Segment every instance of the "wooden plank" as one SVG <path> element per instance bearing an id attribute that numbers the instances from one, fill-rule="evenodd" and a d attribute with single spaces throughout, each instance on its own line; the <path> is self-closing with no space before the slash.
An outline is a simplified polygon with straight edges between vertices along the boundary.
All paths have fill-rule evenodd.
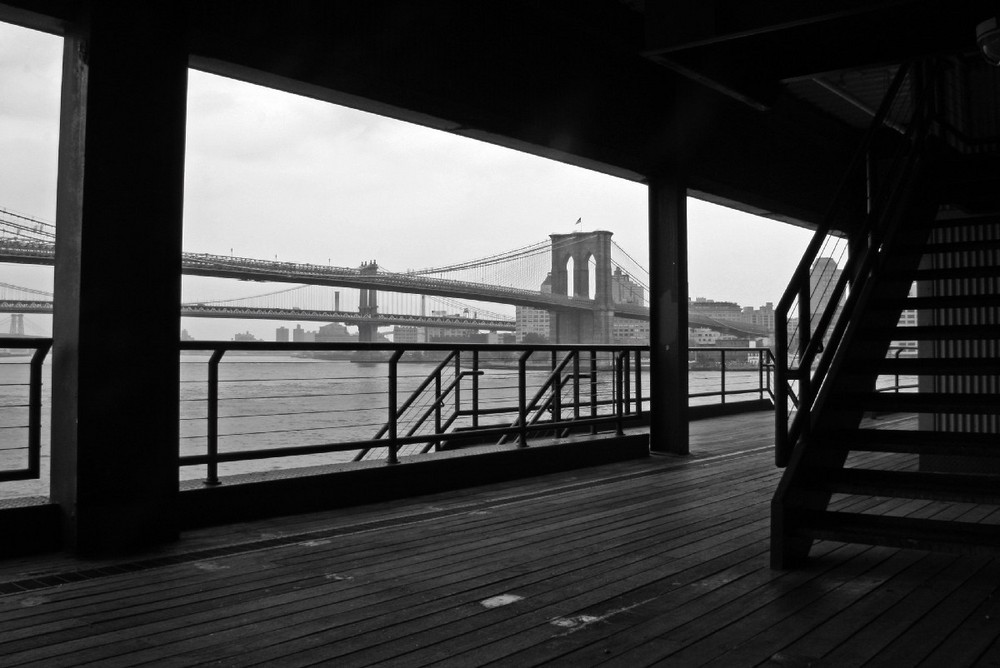
<path id="1" fill-rule="evenodd" d="M 133 619 L 133 621 L 134 621 L 134 620 Z"/>
<path id="2" fill-rule="evenodd" d="M 0 666 L 68 666 L 90 661 L 109 667 L 151 663 L 166 666 L 211 662 L 226 665 L 427 665 L 633 664 L 646 662 L 735 664 L 821 660 L 832 665 L 912 665 L 925 658 L 961 665 L 987 659 L 1000 650 L 991 621 L 1000 611 L 990 596 L 1000 575 L 1000 560 L 937 555 L 820 541 L 807 567 L 799 571 L 772 571 L 767 564 L 770 496 L 779 474 L 771 464 L 769 417 L 736 416 L 692 426 L 692 455 L 669 456 L 354 509 L 249 523 L 219 531 L 197 532 L 193 540 L 149 556 L 180 559 L 179 563 L 99 562 L 110 570 L 80 579 L 79 573 L 98 566 L 63 557 L 0 563 L 0 575 L 62 575 L 66 583 L 0 597 Z M 1000 522 L 1000 509 L 994 506 L 842 495 L 834 499 L 837 510 L 980 522 Z M 896 470 L 912 467 L 912 460 L 874 452 L 851 459 L 857 464 Z M 499 594 L 517 594 L 520 599 L 491 609 L 481 602 Z M 232 553 L 201 560 L 202 551 L 225 546 L 232 543 Z"/>

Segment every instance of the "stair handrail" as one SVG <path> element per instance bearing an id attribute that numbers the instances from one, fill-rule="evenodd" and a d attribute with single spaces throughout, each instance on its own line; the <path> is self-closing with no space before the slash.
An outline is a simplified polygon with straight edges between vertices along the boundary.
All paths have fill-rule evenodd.
<path id="1" fill-rule="evenodd" d="M 810 391 L 812 361 L 822 349 L 824 335 L 836 313 L 840 299 L 852 274 L 848 270 L 857 264 L 857 257 L 852 255 L 817 323 L 815 337 L 810 333 L 810 272 L 834 224 L 860 168 L 867 167 L 867 160 L 877 134 L 888 126 L 886 121 L 903 87 L 904 82 L 913 69 L 911 63 L 902 63 L 899 68 L 858 148 L 854 154 L 821 223 L 816 230 L 775 310 L 776 320 L 775 406 L 776 410 L 775 461 L 777 466 L 785 466 L 798 439 L 798 432 L 807 424 L 813 398 Z M 800 342 L 797 368 L 793 369 L 788 357 L 788 314 L 797 297 L 799 314 L 798 331 Z M 800 384 L 796 406 L 796 418 L 790 426 L 788 403 L 792 380 L 798 380 Z M 842 334 L 844 329 L 842 321 L 833 332 Z M 826 356 L 824 374 L 832 356 Z M 878 246 L 870 245 L 862 251 L 870 251 Z M 850 297 L 856 296 L 856 291 L 852 290 Z"/>
<path id="2" fill-rule="evenodd" d="M 577 351 L 569 351 L 563 359 L 551 371 L 530 401 L 523 402 L 518 415 L 509 427 L 514 430 L 520 427 L 535 424 L 545 408 L 537 406 L 549 389 L 561 376 L 562 372 L 570 361 L 578 355 Z M 518 382 L 523 391 L 525 385 L 523 374 L 527 357 L 531 351 L 527 351 L 519 361 L 519 374 L 523 378 Z M 498 445 L 506 443 L 512 437 L 506 433 L 498 440 Z M 520 429 L 519 440 L 523 440 L 524 429 Z"/>

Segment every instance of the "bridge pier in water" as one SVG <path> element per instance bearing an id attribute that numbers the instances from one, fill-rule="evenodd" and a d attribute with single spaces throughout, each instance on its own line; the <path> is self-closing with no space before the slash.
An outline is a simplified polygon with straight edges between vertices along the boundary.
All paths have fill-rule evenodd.
<path id="1" fill-rule="evenodd" d="M 378 313 L 378 298 L 376 289 L 361 288 L 360 292 L 359 305 L 359 315 L 368 318 L 375 318 Z M 378 326 L 373 323 L 364 323 L 359 325 L 359 343 L 372 343 L 378 341 Z M 361 274 L 378 274 L 378 264 L 374 261 L 361 264 L 360 270 Z"/>
<path id="2" fill-rule="evenodd" d="M 570 310 L 556 312 L 550 326 L 550 339 L 555 342 L 566 344 L 582 343 L 609 344 L 613 342 L 614 308 L 611 285 L 612 270 L 611 255 L 611 231 L 599 231 L 562 234 L 551 234 L 551 270 L 553 294 L 567 295 L 576 298 L 590 300 L 591 278 L 594 284 L 593 307 L 590 311 Z M 593 260 L 593 278 L 591 274 L 591 260 Z M 570 260 L 572 260 L 572 274 L 570 274 Z"/>

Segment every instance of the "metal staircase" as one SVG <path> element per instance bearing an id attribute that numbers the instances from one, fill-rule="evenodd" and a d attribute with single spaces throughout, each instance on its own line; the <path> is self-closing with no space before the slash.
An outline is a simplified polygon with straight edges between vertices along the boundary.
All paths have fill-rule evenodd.
<path id="1" fill-rule="evenodd" d="M 807 556 L 813 540 L 821 539 L 948 551 L 997 551 L 1000 546 L 1000 269 L 1000 170 L 996 170 L 996 146 L 969 151 L 958 148 L 940 97 L 942 68 L 936 63 L 901 67 L 859 153 L 856 172 L 845 180 L 849 185 L 864 173 L 869 195 L 862 213 L 853 206 L 848 185 L 815 238 L 778 308 L 778 349 L 777 464 L 787 467 L 772 502 L 772 565 L 781 569 L 797 565 Z M 879 392 L 879 377 L 898 374 L 917 377 L 916 392 Z M 888 355 L 893 341 L 917 341 L 915 357 Z M 902 311 L 918 310 L 918 326 L 899 326 Z M 835 224 L 848 232 L 832 238 Z M 830 249 L 845 248 L 841 255 L 829 255 Z M 908 296 L 915 281 L 916 296 Z"/>

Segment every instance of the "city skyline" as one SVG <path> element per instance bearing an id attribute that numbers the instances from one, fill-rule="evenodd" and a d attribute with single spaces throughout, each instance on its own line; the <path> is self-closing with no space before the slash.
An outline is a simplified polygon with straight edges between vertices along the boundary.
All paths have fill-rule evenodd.
<path id="1" fill-rule="evenodd" d="M 608 229 L 631 255 L 648 266 L 646 186 L 496 146 L 321 102 L 190 71 L 185 207 L 184 250 L 349 266 L 373 259 L 397 272 L 469 259 L 539 241 L 549 234 L 571 232 L 580 218 L 585 230 Z M 51 222 L 55 217 L 55 186 L 61 46 L 60 39 L 0 23 L 0 148 L 0 206 Z M 779 298 L 810 235 L 808 231 L 692 199 L 689 203 L 689 288 L 692 295 L 757 307 Z M 274 333 L 274 321 L 219 321 L 184 319 L 181 325 L 197 338 L 231 338 L 234 332 Z M 249 293 L 244 285 L 184 277 L 184 299 L 189 302 Z M 2 281 L 51 290 L 51 269 L 4 265 Z"/>

